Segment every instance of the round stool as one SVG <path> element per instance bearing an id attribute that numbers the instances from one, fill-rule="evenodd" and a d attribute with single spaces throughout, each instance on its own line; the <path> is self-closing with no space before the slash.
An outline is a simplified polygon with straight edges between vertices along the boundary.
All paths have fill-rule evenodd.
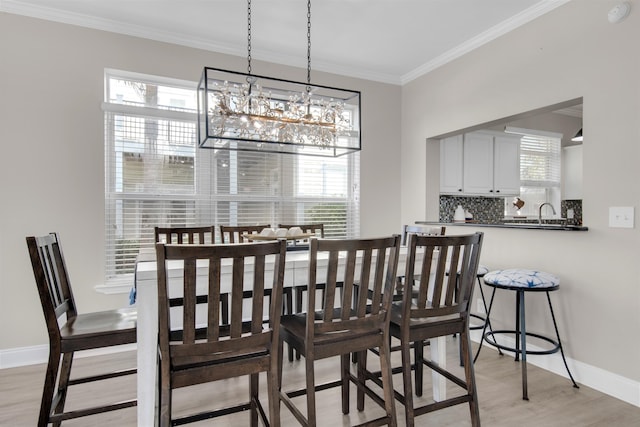
<path id="1" fill-rule="evenodd" d="M 567 364 L 561 342 L 549 292 L 559 290 L 560 281 L 557 277 L 549 273 L 526 269 L 508 269 L 488 272 L 484 276 L 484 283 L 493 289 L 487 313 L 487 318 L 483 332 L 483 337 L 474 360 L 478 358 L 483 340 L 499 349 L 515 352 L 515 361 L 522 359 L 521 367 L 522 373 L 523 399 L 528 401 L 527 380 L 527 371 L 526 360 L 527 354 L 541 355 L 552 354 L 560 351 L 567 372 L 575 388 L 579 388 L 574 379 Z M 525 292 L 545 292 L 546 294 L 556 335 L 555 339 L 526 331 L 525 302 Z M 497 289 L 516 291 L 516 330 L 492 330 L 488 320 L 492 309 L 495 293 Z M 551 348 L 544 350 L 533 350 L 527 349 L 526 336 L 534 337 L 551 344 Z M 514 336 L 515 348 L 496 342 L 496 335 L 510 335 Z M 488 325 L 490 331 L 486 331 Z"/>

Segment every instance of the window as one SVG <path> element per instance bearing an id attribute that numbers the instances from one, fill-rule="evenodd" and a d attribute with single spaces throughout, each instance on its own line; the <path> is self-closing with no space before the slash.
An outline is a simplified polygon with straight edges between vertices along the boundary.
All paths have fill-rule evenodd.
<path id="1" fill-rule="evenodd" d="M 524 215 L 538 217 L 538 207 L 543 203 L 550 202 L 559 214 L 560 210 L 561 190 L 561 141 L 562 135 L 548 132 L 522 129 L 522 135 L 520 145 L 520 176 L 521 180 L 520 197 L 526 204 L 519 210 L 520 215 Z M 505 214 L 510 216 L 514 213 L 511 199 L 507 197 L 505 205 Z"/>
<path id="2" fill-rule="evenodd" d="M 187 226 L 236 224 L 324 223 L 326 237 L 357 237 L 359 233 L 359 153 L 337 158 L 325 158 L 269 153 L 198 149 L 196 139 L 196 83 L 179 81 L 111 70 L 105 72 L 105 158 L 106 180 L 105 199 L 106 271 L 107 279 L 126 278 L 133 273 L 136 255 L 141 247 L 153 248 L 154 226 Z M 216 242 L 221 239 L 216 229 Z"/>

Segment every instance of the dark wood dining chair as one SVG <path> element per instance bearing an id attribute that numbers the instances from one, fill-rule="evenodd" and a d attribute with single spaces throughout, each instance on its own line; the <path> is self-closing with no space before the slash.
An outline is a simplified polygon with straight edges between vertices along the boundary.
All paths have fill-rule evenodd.
<path id="1" fill-rule="evenodd" d="M 278 398 L 278 358 L 280 323 L 286 249 L 286 243 L 282 240 L 267 243 L 212 245 L 174 245 L 156 244 L 158 272 L 159 362 L 160 427 L 165 427 L 209 419 L 250 409 L 251 427 L 257 426 L 259 414 L 266 426 L 279 427 L 280 421 Z M 172 394 L 175 389 L 240 376 L 250 376 L 249 402 L 176 418 L 172 415 Z M 180 285 L 179 297 L 171 294 L 168 281 L 167 262 L 182 260 L 184 273 Z M 196 312 L 202 293 L 197 290 L 197 271 L 208 261 L 206 279 L 206 319 L 196 319 Z M 267 372 L 269 415 L 267 419 L 258 395 L 260 372 Z M 220 321 L 219 302 L 223 290 L 231 296 L 231 315 L 228 325 Z M 267 327 L 263 326 L 264 306 L 264 294 L 269 288 L 273 304 L 269 306 L 269 321 Z M 250 304 L 243 304 L 246 300 L 243 291 L 245 285 L 253 289 Z M 231 275 L 231 288 L 227 290 L 222 275 Z M 182 311 L 174 312 L 172 300 L 180 300 Z M 267 256 L 275 256 L 273 269 L 268 267 Z M 180 329 L 172 328 L 172 321 L 182 324 Z"/>
<path id="2" fill-rule="evenodd" d="M 138 402 L 134 399 L 82 409 L 75 409 L 65 412 L 65 404 L 69 387 L 137 373 L 135 368 L 114 372 L 102 373 L 70 379 L 75 352 L 136 343 L 136 309 L 124 309 L 78 314 L 59 238 L 55 232 L 41 237 L 27 237 L 26 240 L 49 337 L 49 355 L 44 384 L 38 421 L 38 426 L 43 427 L 52 424 L 59 426 L 62 421 L 101 413 L 135 406 Z"/>
<path id="3" fill-rule="evenodd" d="M 219 226 L 220 230 L 221 240 L 222 243 L 243 243 L 251 241 L 251 240 L 244 237 L 243 234 L 259 233 L 265 228 L 271 228 L 271 226 L 267 224 L 268 225 L 242 225 L 238 226 L 224 225 Z"/>
<path id="4" fill-rule="evenodd" d="M 470 304 L 478 266 L 483 237 L 482 232 L 471 235 L 445 236 L 424 236 L 413 234 L 409 236 L 403 296 L 402 301 L 393 303 L 390 328 L 391 335 L 400 340 L 403 378 L 403 393 L 395 392 L 395 398 L 405 406 L 406 426 L 414 426 L 416 416 L 462 403 L 469 403 L 472 427 L 480 427 L 478 402 L 469 331 Z M 421 343 L 429 339 L 458 333 L 461 343 L 465 378 L 462 379 L 429 360 L 424 359 L 422 353 L 416 356 L 415 363 L 411 363 L 410 350 L 412 343 Z M 440 401 L 426 404 L 418 408 L 414 407 L 411 370 L 415 370 L 416 396 L 422 396 L 423 364 L 462 388 L 466 393 Z M 380 384 L 380 373 L 366 371 L 366 378 Z M 364 394 L 359 391 L 358 401 L 364 400 Z M 447 274 L 448 271 L 460 271 L 459 275 Z"/>
<path id="5" fill-rule="evenodd" d="M 280 343 L 289 342 L 305 359 L 306 383 L 304 389 L 287 391 L 282 386 L 279 397 L 302 426 L 315 426 L 317 417 L 315 392 L 332 387 L 341 386 L 342 394 L 342 412 L 346 415 L 349 411 L 349 387 L 351 381 L 359 387 L 365 387 L 364 378 L 361 374 L 353 375 L 350 370 L 350 354 L 356 352 L 360 355 L 373 347 L 379 348 L 384 400 L 371 392 L 374 399 L 386 412 L 385 416 L 362 425 L 396 425 L 396 418 L 391 371 L 388 333 L 392 291 L 396 277 L 400 244 L 400 236 L 375 239 L 329 240 L 311 239 L 307 301 L 308 312 L 282 316 Z M 329 383 L 315 385 L 314 361 L 339 355 L 340 361 L 340 379 Z M 324 301 L 316 301 L 315 287 L 318 282 L 325 283 Z M 306 418 L 293 399 L 306 394 Z M 343 284 L 341 296 L 336 302 L 337 283 Z M 358 290 L 365 288 L 371 290 L 372 298 L 368 299 L 368 294 Z M 282 376 L 282 362 L 279 366 Z M 357 408 L 363 410 L 364 404 Z"/>
<path id="6" fill-rule="evenodd" d="M 193 227 L 154 227 L 155 242 L 161 242 L 169 244 L 175 243 L 180 244 L 211 244 L 215 243 L 215 226 L 197 226 Z"/>
<path id="7" fill-rule="evenodd" d="M 271 225 L 254 225 L 234 226 L 220 225 L 220 231 L 222 243 L 244 243 L 252 241 L 242 236 L 245 234 L 260 233 L 265 228 L 271 228 Z M 288 314 L 293 312 L 293 291 L 291 287 L 284 288 L 283 297 L 283 314 Z M 289 360 L 292 361 L 294 357 L 293 350 L 289 347 L 288 356 Z M 252 294 L 250 290 L 245 290 L 245 298 L 251 298 Z M 271 299 L 270 290 L 266 289 L 265 295 L 269 301 Z"/>

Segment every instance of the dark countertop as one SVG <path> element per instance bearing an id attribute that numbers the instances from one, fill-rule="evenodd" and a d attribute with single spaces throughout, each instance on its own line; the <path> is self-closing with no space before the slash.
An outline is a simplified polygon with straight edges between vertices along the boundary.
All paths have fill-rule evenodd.
<path id="1" fill-rule="evenodd" d="M 557 224 L 542 224 L 522 222 L 487 223 L 467 222 L 459 222 L 445 223 L 434 221 L 416 221 L 416 224 L 449 226 L 474 227 L 482 227 L 503 228 L 520 229 L 543 230 L 570 231 L 588 231 L 588 227 L 571 225 Z"/>

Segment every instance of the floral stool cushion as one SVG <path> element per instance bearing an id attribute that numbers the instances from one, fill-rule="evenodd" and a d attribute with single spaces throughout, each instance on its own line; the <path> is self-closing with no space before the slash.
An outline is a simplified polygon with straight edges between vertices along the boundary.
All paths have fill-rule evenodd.
<path id="1" fill-rule="evenodd" d="M 489 272 L 484 276 L 485 283 L 489 285 L 511 289 L 521 289 L 523 288 L 531 290 L 554 290 L 558 288 L 560 283 L 559 278 L 552 274 L 541 271 L 526 269 L 507 269 L 505 270 L 497 270 Z"/>

